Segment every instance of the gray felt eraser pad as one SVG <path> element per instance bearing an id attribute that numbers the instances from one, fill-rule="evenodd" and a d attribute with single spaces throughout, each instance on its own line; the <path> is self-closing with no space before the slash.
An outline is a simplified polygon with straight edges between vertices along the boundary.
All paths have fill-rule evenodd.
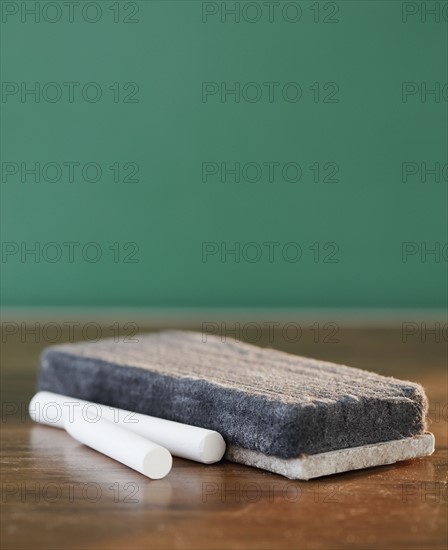
<path id="1" fill-rule="evenodd" d="M 193 332 L 168 331 L 154 334 L 139 334 L 134 342 L 103 340 L 97 342 L 66 344 L 47 348 L 42 355 L 38 387 L 43 390 L 59 393 L 120 408 L 215 430 L 222 434 L 229 445 L 286 459 L 296 457 L 302 453 L 309 455 L 403 439 L 422 434 L 425 430 L 426 396 L 420 385 L 353 368 L 232 341 L 223 342 L 219 337 L 207 336 Z"/>

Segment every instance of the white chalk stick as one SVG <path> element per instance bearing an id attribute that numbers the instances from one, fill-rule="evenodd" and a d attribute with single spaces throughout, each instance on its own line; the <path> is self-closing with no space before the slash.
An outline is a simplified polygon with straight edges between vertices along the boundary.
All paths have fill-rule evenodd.
<path id="1" fill-rule="evenodd" d="M 152 479 L 160 479 L 164 477 L 170 472 L 172 465 L 172 456 L 168 450 L 143 437 L 128 431 L 120 426 L 102 418 L 93 423 L 85 419 L 80 412 L 75 412 L 72 421 L 66 420 L 65 429 L 74 439 L 118 461 Z"/>
<path id="2" fill-rule="evenodd" d="M 29 406 L 29 414 L 34 421 L 56 427 L 63 428 L 66 421 L 71 421 L 75 411 L 80 411 L 85 418 L 92 420 L 98 418 L 105 419 L 125 429 L 147 438 L 169 450 L 172 455 L 207 464 L 218 462 L 223 456 L 226 448 L 224 440 L 218 432 L 193 426 L 102 405 L 55 393 L 42 391 L 37 393 L 32 399 Z"/>

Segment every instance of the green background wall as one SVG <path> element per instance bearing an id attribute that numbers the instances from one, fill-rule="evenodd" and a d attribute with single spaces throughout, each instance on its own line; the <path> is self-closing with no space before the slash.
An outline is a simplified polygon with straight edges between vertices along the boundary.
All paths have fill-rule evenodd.
<path id="1" fill-rule="evenodd" d="M 2 2 L 1 48 L 2 92 L 2 303 L 8 305 L 37 305 L 396 307 L 441 307 L 447 301 L 447 35 L 446 2 L 353 1 L 329 2 L 279 2 L 269 8 L 264 2 L 226 2 L 229 10 L 235 3 L 241 12 L 239 23 L 230 15 L 222 21 L 222 2 L 181 1 L 87 2 L 80 0 L 73 8 L 72 22 L 66 5 L 59 20 L 56 2 L 37 2 L 41 21 L 36 22 L 17 2 Z M 203 178 L 203 163 L 226 163 L 229 168 L 237 162 L 246 167 L 239 181 L 214 175 Z M 203 82 L 213 92 L 240 83 L 240 101 L 218 94 L 203 96 Z M 239 261 L 219 253 L 240 243 Z M 21 92 L 38 82 L 40 102 Z M 40 182 L 24 171 L 37 163 L 42 167 Z M 280 163 L 271 179 L 266 163 Z M 203 242 L 216 243 L 207 245 L 213 254 L 203 257 Z M 301 98 L 293 102 L 298 86 L 284 83 L 300 83 Z M 297 164 L 303 172 L 299 181 L 293 176 Z M 294 3 L 302 10 L 300 19 L 293 23 L 296 13 Z M 73 82 L 74 97 L 69 98 L 67 82 Z M 425 173 L 429 169 L 440 166 L 440 175 Z M 77 163 L 71 179 L 67 162 Z M 26 248 L 37 247 L 37 255 L 26 254 Z M 271 98 L 266 82 L 275 82 Z M 257 167 L 263 168 L 259 182 L 255 180 Z M 302 257 L 291 262 L 301 246 Z M 281 167 L 291 163 L 283 178 Z M 103 173 L 94 181 L 97 166 Z M 75 243 L 70 256 L 67 242 Z M 98 88 L 103 96 L 93 101 Z"/>

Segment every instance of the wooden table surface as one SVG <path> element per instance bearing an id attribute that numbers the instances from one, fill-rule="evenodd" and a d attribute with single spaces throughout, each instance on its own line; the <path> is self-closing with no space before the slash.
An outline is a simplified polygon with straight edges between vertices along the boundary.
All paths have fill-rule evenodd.
<path id="1" fill-rule="evenodd" d="M 274 474 L 227 462 L 206 466 L 175 458 L 172 472 L 163 480 L 151 481 L 130 469 L 79 444 L 62 431 L 34 424 L 26 416 L 26 406 L 35 388 L 39 352 L 49 343 L 44 336 L 30 334 L 22 328 L 16 334 L 4 333 L 2 343 L 2 486 L 1 542 L 3 549 L 141 549 L 146 548 L 181 549 L 264 549 L 273 548 L 321 549 L 325 548 L 358 549 L 370 548 L 405 549 L 447 548 L 447 344 L 443 334 L 438 343 L 429 333 L 423 338 L 418 334 L 404 340 L 400 330 L 339 329 L 336 341 L 331 343 L 316 335 L 316 331 L 305 330 L 299 342 L 289 343 L 277 332 L 271 345 L 290 352 L 335 361 L 422 383 L 430 399 L 430 430 L 436 435 L 436 451 L 431 457 L 304 482 L 291 481 Z"/>

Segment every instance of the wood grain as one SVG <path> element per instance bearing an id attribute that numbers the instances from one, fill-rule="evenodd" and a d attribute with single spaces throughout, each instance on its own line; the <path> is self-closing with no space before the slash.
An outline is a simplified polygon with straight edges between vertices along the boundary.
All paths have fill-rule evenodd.
<path id="1" fill-rule="evenodd" d="M 291 343 L 277 334 L 273 342 L 268 342 L 265 335 L 258 341 L 290 352 L 339 362 L 422 383 L 430 399 L 430 428 L 436 437 L 436 453 L 427 458 L 305 482 L 290 481 L 277 475 L 226 462 L 208 467 L 176 458 L 172 472 L 163 480 L 153 481 L 79 444 L 62 431 L 34 424 L 26 416 L 26 405 L 34 391 L 39 353 L 48 343 L 45 339 L 28 335 L 22 329 L 13 335 L 7 334 L 2 341 L 2 549 L 224 549 L 301 549 L 446 548 L 447 542 L 447 345 L 446 340 L 411 338 L 404 343 L 401 330 L 339 329 L 337 342 L 326 343 L 313 332 L 305 330 L 299 342 Z"/>

